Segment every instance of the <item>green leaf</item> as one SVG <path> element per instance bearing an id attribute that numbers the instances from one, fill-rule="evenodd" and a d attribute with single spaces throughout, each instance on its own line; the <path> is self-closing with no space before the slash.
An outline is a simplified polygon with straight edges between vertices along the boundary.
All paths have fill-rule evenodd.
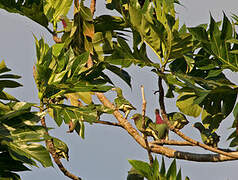
<path id="1" fill-rule="evenodd" d="M 129 87 L 131 87 L 131 78 L 128 72 L 127 72 L 121 68 L 116 67 L 118 66 L 114 66 L 112 65 L 108 64 L 107 63 L 106 68 L 117 75 L 123 80 L 126 82 Z"/>
<path id="2" fill-rule="evenodd" d="M 202 27 L 197 26 L 199 27 L 188 28 L 189 32 L 198 40 L 202 42 L 208 42 L 208 35 L 206 31 L 207 30 Z"/>
<path id="3" fill-rule="evenodd" d="M 195 94 L 190 92 L 185 92 L 180 94 L 177 100 L 176 105 L 179 109 L 182 112 L 187 115 L 195 117 L 198 117 L 202 111 L 202 109 L 198 104 L 194 104 L 194 102 L 196 98 Z"/>
<path id="4" fill-rule="evenodd" d="M 28 163 L 25 159 L 24 157 L 26 157 L 30 159 L 33 158 L 40 162 L 41 163 L 43 167 L 49 167 L 53 165 L 50 157 L 49 153 L 44 146 L 41 145 L 36 143 L 26 144 L 18 144 L 13 142 L 9 142 L 7 145 L 9 146 L 11 153 L 11 155 L 12 157 L 17 159 L 18 160 L 23 162 Z M 17 154 L 21 156 L 17 156 L 14 153 Z"/>
<path id="5" fill-rule="evenodd" d="M 158 178 L 160 174 L 159 169 L 159 163 L 156 157 L 155 158 L 154 160 L 151 168 L 152 168 L 153 175 L 153 179 L 157 179 Z"/>
<path id="6" fill-rule="evenodd" d="M 152 180 L 152 171 L 150 165 L 148 163 L 138 160 L 128 160 L 129 162 L 132 166 L 134 168 L 143 176 L 150 180 L 151 178 Z"/>
<path id="7" fill-rule="evenodd" d="M 172 179 L 170 180 L 175 179 L 176 180 L 177 169 L 176 166 L 176 160 L 174 159 L 169 168 L 167 172 L 166 178 L 168 179 Z"/>
<path id="8" fill-rule="evenodd" d="M 61 104 L 56 105 L 52 104 L 49 105 L 49 106 L 52 110 L 53 108 L 54 119 L 59 127 L 61 125 L 63 121 L 67 124 L 68 123 L 72 120 L 76 120 L 79 121 L 92 123 L 98 120 L 99 117 L 97 117 L 103 113 L 112 113 L 109 109 L 101 105 L 94 105 L 92 104 L 84 106 L 78 107 Z M 80 126 L 83 127 L 83 125 Z"/>
<path id="9" fill-rule="evenodd" d="M 0 64 L 0 73 L 4 73 L 5 72 L 11 71 L 11 69 L 7 68 L 6 64 L 5 63 L 3 59 Z"/>
<path id="10" fill-rule="evenodd" d="M 90 9 L 88 7 L 84 6 L 83 1 L 81 1 L 80 4 L 80 11 L 79 9 L 80 13 L 80 14 L 84 20 L 85 21 L 93 21 L 93 19 Z"/>
<path id="11" fill-rule="evenodd" d="M 233 109 L 233 114 L 234 118 L 238 117 L 238 102 L 235 106 L 234 111 Z"/>
<path id="12" fill-rule="evenodd" d="M 52 54 L 57 57 L 59 56 L 61 52 L 64 47 L 64 43 L 56 43 L 58 44 L 54 44 L 52 47 Z"/>
<path id="13" fill-rule="evenodd" d="M 0 99 L 6 100 L 17 101 L 18 101 L 15 97 L 3 91 L 1 91 L 0 94 Z"/>
<path id="14" fill-rule="evenodd" d="M 194 63 L 195 63 L 194 59 L 192 59 L 192 58 L 188 56 L 184 56 L 185 60 L 187 64 L 187 70 L 186 71 L 187 73 L 192 71 L 193 67 L 194 67 Z"/>
<path id="15" fill-rule="evenodd" d="M 164 157 L 162 157 L 162 164 L 160 170 L 160 175 L 163 177 L 165 177 L 166 172 L 165 165 Z"/>
<path id="16" fill-rule="evenodd" d="M 1 177 L 0 175 L 1 180 L 21 180 L 20 176 L 18 174 L 11 172 L 1 172 L 0 170 L 0 173 Z"/>
<path id="17" fill-rule="evenodd" d="M 224 16 L 223 18 L 223 22 L 221 34 L 221 38 L 222 40 L 226 40 L 232 38 L 232 32 L 233 34 L 232 26 L 229 20 L 223 11 L 223 16 Z"/>
<path id="18" fill-rule="evenodd" d="M 181 168 L 180 168 L 178 173 L 176 177 L 176 180 L 182 180 Z"/>
<path id="19" fill-rule="evenodd" d="M 0 0 L 0 8 L 4 9 L 9 12 L 12 13 L 17 13 L 27 17 L 38 23 L 43 26 L 46 27 L 48 26 L 48 22 L 47 18 L 43 12 L 43 1 L 36 0 L 26 1 L 18 0 L 17 2 L 12 0 Z"/>
<path id="20" fill-rule="evenodd" d="M 21 84 L 15 81 L 9 80 L 0 80 L 0 89 L 7 88 L 14 88 L 22 86 Z"/>
<path id="21" fill-rule="evenodd" d="M 6 78 L 17 79 L 21 78 L 22 77 L 17 75 L 11 74 L 3 74 L 5 75 L 0 75 L 1 80 L 2 79 Z"/>
<path id="22" fill-rule="evenodd" d="M 23 165 L 23 163 L 19 161 L 17 161 L 13 159 L 12 158 L 7 152 L 3 152 L 1 153 L 0 154 L 0 169 L 4 171 L 29 171 L 30 169 Z"/>
<path id="23" fill-rule="evenodd" d="M 71 7 L 73 0 L 44 0 L 43 9 L 44 9 L 44 13 L 46 16 L 48 20 L 52 22 L 52 20 L 57 21 L 59 21 L 60 16 L 66 16 L 68 12 Z"/>

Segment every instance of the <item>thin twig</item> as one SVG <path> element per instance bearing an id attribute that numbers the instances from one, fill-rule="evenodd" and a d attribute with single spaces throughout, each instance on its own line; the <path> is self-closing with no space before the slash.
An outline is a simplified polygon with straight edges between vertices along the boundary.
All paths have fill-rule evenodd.
<path id="1" fill-rule="evenodd" d="M 106 125 L 114 126 L 123 128 L 123 126 L 121 124 L 112 122 L 99 120 L 100 121 L 95 121 L 94 123 Z"/>
<path id="2" fill-rule="evenodd" d="M 46 147 L 47 145 L 48 149 L 54 160 L 54 161 L 57 165 L 63 174 L 73 180 L 81 180 L 81 178 L 76 176 L 68 171 L 63 165 L 60 160 L 57 154 L 56 155 L 56 150 L 53 143 L 51 139 L 49 140 L 44 141 L 46 142 Z M 46 129 L 46 135 L 49 135 L 47 128 L 46 122 L 45 121 L 45 117 L 43 117 L 41 118 L 41 122 L 42 126 Z M 42 102 L 41 105 L 40 112 L 43 112 L 44 107 Z"/>
<path id="3" fill-rule="evenodd" d="M 145 142 L 148 155 L 151 167 L 153 163 L 153 156 L 152 156 L 150 148 L 148 142 L 147 136 L 145 132 L 146 132 L 146 127 L 145 122 L 146 124 L 145 120 L 146 104 L 147 102 L 146 101 L 144 91 L 144 87 L 142 84 L 141 88 L 142 100 L 142 121 L 143 137 Z"/>
<path id="4" fill-rule="evenodd" d="M 159 76 L 158 87 L 159 85 L 159 102 L 161 110 L 161 114 L 164 120 L 167 124 L 170 130 L 174 132 L 178 135 L 183 139 L 193 144 L 201 147 L 207 150 L 227 156 L 234 158 L 238 158 L 238 155 L 234 155 L 230 153 L 225 152 L 213 147 L 207 145 L 199 142 L 187 136 L 181 132 L 177 129 L 172 126 L 169 121 L 167 116 L 164 101 L 164 90 L 162 84 L 162 77 Z"/>

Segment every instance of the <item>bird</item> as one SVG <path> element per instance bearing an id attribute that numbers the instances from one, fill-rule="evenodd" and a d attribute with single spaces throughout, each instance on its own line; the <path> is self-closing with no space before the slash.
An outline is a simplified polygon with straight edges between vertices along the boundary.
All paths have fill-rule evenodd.
<path id="1" fill-rule="evenodd" d="M 69 158 L 69 154 L 68 156 L 69 151 L 68 147 L 64 142 L 57 138 L 53 137 L 52 140 L 53 143 L 56 151 L 56 153 L 59 158 L 65 158 L 68 162 Z"/>
<path id="2" fill-rule="evenodd" d="M 145 116 L 144 121 L 145 119 L 145 130 L 143 129 L 142 122 L 142 115 L 137 113 L 130 118 L 133 119 L 137 129 L 141 132 L 146 134 L 147 136 L 151 136 L 155 139 L 154 140 L 168 139 L 168 127 L 166 123 L 158 124 L 154 123 L 149 117 Z"/>
<path id="3" fill-rule="evenodd" d="M 179 112 L 174 112 L 167 114 L 169 122 L 176 128 L 178 129 L 182 129 L 183 127 L 189 123 L 189 122 L 186 118 L 186 116 Z M 157 124 L 161 124 L 166 123 L 161 117 L 160 114 L 159 109 L 155 109 L 156 118 L 156 122 Z"/>
<path id="4" fill-rule="evenodd" d="M 174 127 L 175 128 L 180 130 L 181 129 L 186 125 L 189 123 L 189 122 L 184 114 L 183 114 L 179 112 L 171 112 L 173 113 L 168 113 L 167 116 L 169 121 Z"/>
<path id="5" fill-rule="evenodd" d="M 121 88 L 117 87 L 112 89 L 112 90 L 116 91 L 117 95 L 117 96 L 114 100 L 115 105 L 117 109 L 125 113 L 125 119 L 127 118 L 131 110 L 136 110 L 136 109 L 129 101 L 125 99 L 122 93 L 122 92 Z"/>
<path id="6" fill-rule="evenodd" d="M 202 123 L 198 122 L 197 122 L 192 126 L 196 128 L 200 131 L 200 132 L 203 143 L 209 146 L 216 147 L 217 147 L 218 143 L 220 140 L 220 136 L 216 134 L 218 133 L 214 132 L 210 129 L 205 128 Z"/>

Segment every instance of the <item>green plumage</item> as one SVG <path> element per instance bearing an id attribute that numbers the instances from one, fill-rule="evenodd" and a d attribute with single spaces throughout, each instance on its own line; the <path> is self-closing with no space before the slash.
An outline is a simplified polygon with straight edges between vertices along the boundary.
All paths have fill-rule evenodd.
<path id="1" fill-rule="evenodd" d="M 189 123 L 189 121 L 187 120 L 185 115 L 179 112 L 174 112 L 167 114 L 169 120 L 171 124 L 172 125 L 176 128 L 178 129 L 182 129 L 183 127 Z"/>
<path id="2" fill-rule="evenodd" d="M 163 123 L 164 124 L 157 124 L 152 121 L 149 117 L 145 116 L 145 132 L 147 136 L 152 136 L 155 140 L 164 139 L 168 139 L 168 128 L 167 124 Z M 133 119 L 138 130 L 143 133 L 142 120 L 142 115 L 140 114 L 135 114 L 130 118 Z"/>
<path id="3" fill-rule="evenodd" d="M 65 158 L 68 162 L 69 157 L 68 153 L 69 151 L 68 147 L 64 142 L 57 138 L 53 138 L 52 140 L 55 148 L 56 150 L 56 154 L 57 154 L 59 158 Z"/>
<path id="4" fill-rule="evenodd" d="M 220 139 L 220 136 L 217 135 L 216 132 L 212 132 L 212 130 L 210 129 L 205 128 L 202 123 L 198 122 L 196 122 L 193 126 L 199 130 L 201 135 L 202 140 L 204 143 L 205 144 L 209 146 L 216 147 L 217 147 L 218 143 Z"/>
<path id="5" fill-rule="evenodd" d="M 136 110 L 136 109 L 129 101 L 125 99 L 122 93 L 122 90 L 119 88 L 114 88 L 113 91 L 114 89 L 117 93 L 117 96 L 114 100 L 114 101 L 116 108 L 120 110 L 125 113 L 125 118 L 127 118 L 131 110 Z"/>

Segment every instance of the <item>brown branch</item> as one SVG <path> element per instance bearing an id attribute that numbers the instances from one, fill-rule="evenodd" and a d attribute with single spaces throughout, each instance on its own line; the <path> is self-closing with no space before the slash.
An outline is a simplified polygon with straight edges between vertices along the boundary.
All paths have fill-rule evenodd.
<path id="1" fill-rule="evenodd" d="M 201 162 L 219 162 L 226 161 L 237 160 L 238 158 L 230 157 L 231 156 L 237 156 L 238 152 L 234 152 L 228 153 L 230 155 L 228 156 L 220 154 L 201 154 L 193 153 L 178 151 L 175 150 L 170 148 L 157 145 L 149 143 L 151 151 L 151 152 L 164 155 L 170 158 L 184 159 L 185 160 Z M 139 134 L 137 130 L 133 128 L 131 124 L 129 123 L 127 119 L 123 118 L 123 117 L 118 110 L 115 110 L 113 114 L 116 118 L 118 121 L 124 128 L 136 141 L 139 144 L 144 148 L 146 149 L 146 145 L 144 140 Z M 107 99 L 103 93 L 96 93 L 96 95 L 100 101 L 103 105 L 112 109 L 115 109 L 114 105 Z"/>
<path id="2" fill-rule="evenodd" d="M 122 124 L 121 126 L 120 123 L 116 123 L 112 122 L 99 120 L 100 121 L 95 121 L 94 123 L 106 125 L 114 126 L 123 128 Z"/>
<path id="3" fill-rule="evenodd" d="M 151 144 L 164 145 L 168 145 L 183 146 L 197 146 L 191 143 L 186 141 L 182 141 L 170 140 L 160 139 L 162 140 L 158 140 L 150 142 Z"/>
<path id="4" fill-rule="evenodd" d="M 49 140 L 44 141 L 46 142 L 46 146 L 48 147 L 48 150 L 53 158 L 55 163 L 56 163 L 59 168 L 63 174 L 73 180 L 81 180 L 81 178 L 76 176 L 68 171 L 63 165 L 60 160 L 57 154 L 56 155 L 56 150 L 53 143 L 51 139 Z M 41 118 L 41 122 L 42 126 L 46 129 L 46 135 L 50 135 L 49 134 L 47 130 L 47 126 L 45 121 L 45 117 L 43 117 Z M 43 112 L 43 105 L 41 105 L 40 111 Z"/>
<path id="5" fill-rule="evenodd" d="M 152 151 L 152 152 L 165 155 L 166 156 L 169 158 L 173 158 L 186 160 L 198 162 L 221 162 L 228 161 L 237 160 L 237 158 L 234 158 L 222 155 L 223 154 L 202 154 L 194 153 L 179 151 L 174 150 L 169 148 L 163 147 L 163 149 L 161 148 L 155 147 L 158 146 L 153 144 L 151 145 L 150 143 L 150 147 Z M 230 154 L 234 156 L 238 155 L 238 152 L 231 152 Z"/>
<path id="6" fill-rule="evenodd" d="M 91 0 L 90 8 L 92 16 L 94 15 L 96 8 L 96 0 Z"/>
<path id="7" fill-rule="evenodd" d="M 148 142 L 147 136 L 145 132 L 146 130 L 145 119 L 146 103 L 147 103 L 145 97 L 144 88 L 143 84 L 141 87 L 142 99 L 142 121 L 143 137 L 145 142 L 148 155 L 151 167 L 153 163 L 153 156 L 152 156 L 150 148 Z"/>
<path id="8" fill-rule="evenodd" d="M 237 158 L 238 160 L 238 155 L 234 155 L 230 153 L 225 152 L 213 147 L 207 145 L 199 142 L 191 138 L 190 138 L 171 125 L 168 119 L 166 112 L 164 100 L 164 90 L 162 84 L 162 78 L 163 77 L 159 76 L 158 87 L 159 85 L 159 102 L 161 110 L 161 114 L 164 120 L 168 125 L 169 129 L 174 132 L 183 139 L 193 144 L 201 147 L 212 152 L 213 152 L 224 155 L 224 156 L 228 156 L 232 158 Z"/>
<path id="9" fill-rule="evenodd" d="M 182 138 L 187 141 L 193 144 L 205 149 L 216 153 L 221 154 L 225 156 L 228 156 L 232 158 L 237 158 L 238 160 L 238 154 L 233 155 L 233 154 L 226 152 L 223 151 L 213 147 L 207 145 L 199 142 L 195 140 L 188 137 L 177 129 L 176 129 L 172 127 L 171 126 L 171 130 L 174 132 Z"/>

